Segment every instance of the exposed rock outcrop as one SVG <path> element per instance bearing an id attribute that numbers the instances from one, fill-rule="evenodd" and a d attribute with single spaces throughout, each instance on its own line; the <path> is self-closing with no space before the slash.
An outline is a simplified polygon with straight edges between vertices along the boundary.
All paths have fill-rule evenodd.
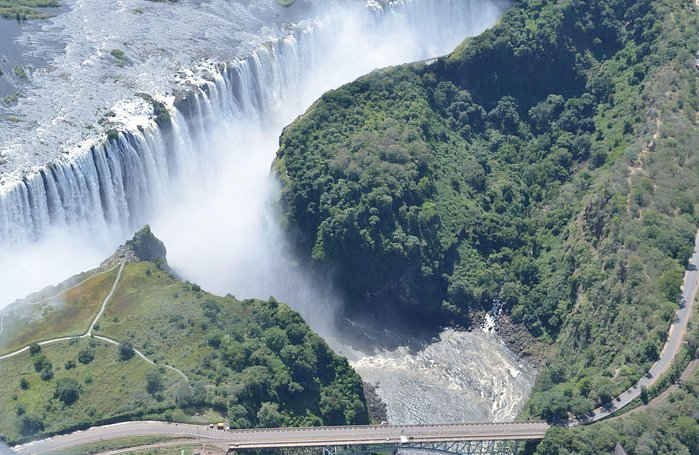
<path id="1" fill-rule="evenodd" d="M 168 267 L 166 256 L 167 252 L 164 243 L 153 234 L 149 225 L 147 225 L 136 233 L 133 238 L 118 248 L 114 255 L 105 260 L 100 266 L 103 268 L 107 268 L 122 262 L 129 262 L 150 261 L 159 263 L 162 268 L 167 269 Z"/>

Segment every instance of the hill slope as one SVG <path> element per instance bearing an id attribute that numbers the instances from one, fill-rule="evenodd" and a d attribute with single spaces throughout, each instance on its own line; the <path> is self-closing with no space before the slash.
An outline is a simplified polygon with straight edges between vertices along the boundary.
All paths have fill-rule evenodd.
<path id="1" fill-rule="evenodd" d="M 109 271 L 88 277 L 60 295 L 46 298 L 11 308 L 5 319 L 10 329 L 0 334 L 4 354 L 17 345 L 17 336 L 24 343 L 38 342 L 57 336 L 71 335 L 63 341 L 30 349 L 0 361 L 0 432 L 14 442 L 30 436 L 50 434 L 102 423 L 134 419 L 150 418 L 207 423 L 228 418 L 232 427 L 339 424 L 367 423 L 368 417 L 360 379 L 345 360 L 335 355 L 321 339 L 311 331 L 298 314 L 277 301 L 237 300 L 231 296 L 220 297 L 204 292 L 195 284 L 180 281 L 165 270 L 164 247 L 146 230 L 138 234 L 110 263 L 126 261 L 120 276 Z M 114 285 L 113 295 L 106 302 L 103 313 L 95 322 L 92 336 L 82 336 L 99 312 L 99 303 L 77 313 L 71 310 L 80 306 L 85 295 L 106 296 Z M 44 322 L 63 321 L 72 317 L 79 318 L 54 327 Z M 15 328 L 14 323 L 29 323 L 26 331 Z M 141 261 L 144 254 L 157 262 Z M 73 332 L 63 330 L 63 326 L 77 327 Z M 24 320 L 13 318 L 17 313 L 25 316 Z M 31 321 L 25 320 L 33 310 Z"/>
<path id="2" fill-rule="evenodd" d="M 553 354 L 540 374 L 529 412 L 550 419 L 564 417 L 568 411 L 583 413 L 634 383 L 656 358 L 665 338 L 696 229 L 698 192 L 696 115 L 699 104 L 692 52 L 697 46 L 696 8 L 692 2 L 519 0 L 494 28 L 464 43 L 453 54 L 430 65 L 418 64 L 380 70 L 325 95 L 282 134 L 276 167 L 284 186 L 280 204 L 290 228 L 297 230 L 299 250 L 319 267 L 334 269 L 352 310 L 414 315 L 415 320 L 430 318 L 437 323 L 467 323 L 474 312 L 502 308 L 543 342 L 551 343 Z"/>

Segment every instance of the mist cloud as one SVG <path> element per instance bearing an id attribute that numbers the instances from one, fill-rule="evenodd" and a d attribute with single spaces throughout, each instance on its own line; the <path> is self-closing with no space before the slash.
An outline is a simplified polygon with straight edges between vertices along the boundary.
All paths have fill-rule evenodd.
<path id="1" fill-rule="evenodd" d="M 230 93 L 212 97 L 210 105 L 200 97 L 202 112 L 212 112 L 203 118 L 201 125 L 186 124 L 179 113 L 175 113 L 175 148 L 179 148 L 178 155 L 187 157 L 183 167 L 172 179 L 169 193 L 145 219 L 168 247 L 168 262 L 184 277 L 217 294 L 231 293 L 240 298 L 273 296 L 297 309 L 319 331 L 331 320 L 340 302 L 328 281 L 314 279 L 288 252 L 284 237 L 271 209 L 271 200 L 279 189 L 269 175 L 270 165 L 275 155 L 280 131 L 324 92 L 378 68 L 445 54 L 450 51 L 467 35 L 478 33 L 495 22 L 506 6 L 501 2 L 470 0 L 413 0 L 400 7 L 378 15 L 370 13 L 360 2 L 316 9 L 318 20 L 306 31 L 277 45 L 263 48 L 246 64 L 249 75 L 257 75 L 256 86 L 238 87 L 238 98 L 233 99 Z M 64 230 L 55 230 L 39 242 L 0 252 L 0 307 L 48 284 L 60 281 L 75 273 L 94 267 L 132 234 L 112 227 L 101 228 L 72 226 Z"/>

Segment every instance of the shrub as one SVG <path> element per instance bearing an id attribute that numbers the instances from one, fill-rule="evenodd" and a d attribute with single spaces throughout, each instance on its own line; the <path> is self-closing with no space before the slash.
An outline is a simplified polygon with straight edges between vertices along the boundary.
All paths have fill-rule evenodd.
<path id="1" fill-rule="evenodd" d="M 53 371 L 52 366 L 49 362 L 41 371 L 40 376 L 42 380 L 47 381 L 51 380 L 52 379 L 54 375 Z"/>
<path id="2" fill-rule="evenodd" d="M 32 413 L 22 416 L 18 421 L 19 432 L 24 436 L 30 436 L 36 434 L 44 429 L 44 423 L 42 417 Z"/>
<path id="3" fill-rule="evenodd" d="M 57 381 L 55 390 L 54 397 L 58 399 L 67 405 L 71 405 L 72 404 L 79 399 L 79 387 L 78 383 L 75 379 L 69 378 L 62 378 Z"/>
<path id="4" fill-rule="evenodd" d="M 27 74 L 26 72 L 22 67 L 18 66 L 15 66 L 13 70 L 15 75 L 20 78 L 25 79 L 29 76 Z"/>
<path id="5" fill-rule="evenodd" d="M 94 350 L 90 349 L 84 349 L 79 352 L 78 358 L 79 362 L 86 365 L 93 361 L 94 359 Z"/>
<path id="6" fill-rule="evenodd" d="M 126 361 L 130 359 L 134 356 L 135 352 L 131 341 L 127 340 L 120 344 L 119 349 L 119 356 L 121 361 Z"/>
<path id="7" fill-rule="evenodd" d="M 110 53 L 116 60 L 116 65 L 122 68 L 125 64 L 125 54 L 122 50 L 118 49 L 113 49 Z"/>
<path id="8" fill-rule="evenodd" d="M 51 364 L 49 360 L 44 355 L 40 355 L 35 358 L 33 363 L 35 371 L 39 372 L 46 368 L 47 367 L 51 367 Z"/>
<path id="9" fill-rule="evenodd" d="M 158 392 L 162 389 L 162 376 L 159 370 L 155 369 L 146 374 L 146 389 L 152 396 Z"/>

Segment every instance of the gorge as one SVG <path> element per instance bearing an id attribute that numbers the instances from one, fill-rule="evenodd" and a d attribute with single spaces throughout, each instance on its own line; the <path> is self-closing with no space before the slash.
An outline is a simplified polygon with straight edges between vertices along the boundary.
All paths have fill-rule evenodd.
<path id="1" fill-rule="evenodd" d="M 99 120 L 106 139 L 77 141 L 74 147 L 54 158 L 50 147 L 62 148 L 49 137 L 33 155 L 48 158 L 47 165 L 29 156 L 27 142 L 9 140 L 5 143 L 0 204 L 0 247 L 3 252 L 1 297 L 3 304 L 75 272 L 92 267 L 147 221 L 168 246 L 170 264 L 181 276 L 219 294 L 265 298 L 271 295 L 299 310 L 312 327 L 332 343 L 334 314 L 342 304 L 328 281 L 311 280 L 310 275 L 285 246 L 285 237 L 271 210 L 277 182 L 268 177 L 281 130 L 324 92 L 380 67 L 436 57 L 451 51 L 465 36 L 478 34 L 492 24 L 508 5 L 504 3 L 474 0 L 413 0 L 383 4 L 376 2 L 324 6 L 296 4 L 308 18 L 296 18 L 289 29 L 248 52 L 224 60 L 211 57 L 177 71 L 174 89 L 121 99 Z M 521 365 L 492 334 L 444 332 L 441 342 L 412 349 L 413 364 L 424 362 L 435 371 L 446 371 L 445 377 L 416 377 L 404 367 L 404 383 L 412 382 L 417 389 L 431 388 L 456 400 L 453 406 L 468 409 L 465 414 L 434 416 L 439 420 L 512 419 L 534 381 L 531 366 Z M 336 348 L 351 358 L 367 378 L 384 381 L 374 376 L 406 354 L 405 347 L 367 357 L 335 340 Z M 422 413 L 397 410 L 391 418 L 412 422 Z M 480 365 L 472 369 L 449 371 L 452 364 Z M 485 360 L 477 357 L 484 349 L 499 352 Z M 492 375 L 493 381 L 479 382 Z"/>

